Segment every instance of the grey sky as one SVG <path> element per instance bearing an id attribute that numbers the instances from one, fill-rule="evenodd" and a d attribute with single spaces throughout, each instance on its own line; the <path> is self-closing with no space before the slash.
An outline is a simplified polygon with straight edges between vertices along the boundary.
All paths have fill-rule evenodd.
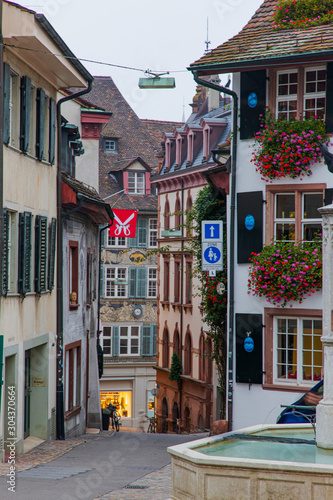
<path id="1" fill-rule="evenodd" d="M 238 32 L 250 18 L 264 0 L 168 0 L 167 2 L 158 0 L 93 0 L 15 0 L 19 3 L 45 15 L 77 57 L 138 68 L 143 70 L 170 71 L 170 76 L 176 77 L 176 88 L 169 90 L 139 90 L 137 81 L 145 74 L 135 71 L 123 70 L 96 64 L 82 62 L 93 75 L 110 75 L 124 96 L 140 118 L 148 118 L 160 120 L 181 120 L 185 109 L 185 119 L 189 116 L 191 109 L 188 105 L 192 100 L 195 90 L 195 82 L 186 67 L 197 59 L 204 53 L 208 18 L 210 48 L 214 48 Z M 226 83 L 228 76 L 224 76 L 221 83 Z"/>

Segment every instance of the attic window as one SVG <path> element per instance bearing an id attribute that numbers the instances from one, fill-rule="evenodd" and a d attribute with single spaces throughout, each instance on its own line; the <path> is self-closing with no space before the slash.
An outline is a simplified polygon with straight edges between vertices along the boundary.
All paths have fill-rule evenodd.
<path id="1" fill-rule="evenodd" d="M 113 153 L 117 152 L 117 141 L 114 139 L 105 139 L 104 142 L 104 151 L 107 153 Z"/>
<path id="2" fill-rule="evenodd" d="M 128 174 L 128 193 L 131 194 L 145 194 L 145 172 L 137 172 L 129 171 Z"/>

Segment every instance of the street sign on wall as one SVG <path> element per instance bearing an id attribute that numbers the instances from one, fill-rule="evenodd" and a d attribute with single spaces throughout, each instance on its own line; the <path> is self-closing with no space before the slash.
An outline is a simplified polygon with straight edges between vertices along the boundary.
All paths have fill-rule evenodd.
<path id="1" fill-rule="evenodd" d="M 202 221 L 202 271 L 223 271 L 223 221 Z"/>

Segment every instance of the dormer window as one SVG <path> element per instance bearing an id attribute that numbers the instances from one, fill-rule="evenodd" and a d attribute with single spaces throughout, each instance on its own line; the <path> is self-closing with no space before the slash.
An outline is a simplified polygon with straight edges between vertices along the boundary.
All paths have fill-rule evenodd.
<path id="1" fill-rule="evenodd" d="M 110 139 L 104 139 L 104 151 L 107 153 L 116 153 L 117 151 L 117 141 L 114 139 L 108 138 Z"/>
<path id="2" fill-rule="evenodd" d="M 128 193 L 131 194 L 145 194 L 145 172 L 140 172 L 128 171 Z"/>

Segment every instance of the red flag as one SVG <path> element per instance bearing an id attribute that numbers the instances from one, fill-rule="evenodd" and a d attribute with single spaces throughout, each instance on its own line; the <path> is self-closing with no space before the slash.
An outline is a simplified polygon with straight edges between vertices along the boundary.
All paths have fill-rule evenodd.
<path id="1" fill-rule="evenodd" d="M 114 214 L 114 221 L 112 225 L 109 230 L 109 237 L 135 237 L 136 235 L 137 214 L 138 210 L 130 210 L 112 209 Z"/>

